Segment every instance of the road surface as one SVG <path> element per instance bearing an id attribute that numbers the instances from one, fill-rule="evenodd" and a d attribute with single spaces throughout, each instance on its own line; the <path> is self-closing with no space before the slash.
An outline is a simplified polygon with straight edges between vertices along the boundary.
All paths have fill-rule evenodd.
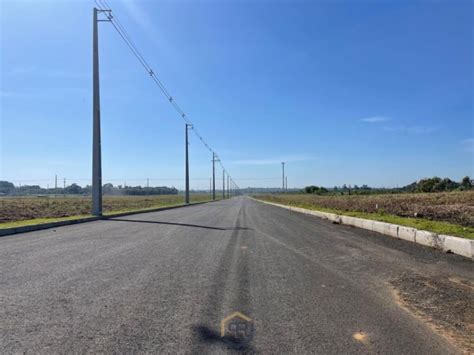
<path id="1" fill-rule="evenodd" d="M 63 353 L 107 352 L 214 353 L 243 351 L 265 353 L 310 353 L 333 354 L 350 353 L 447 354 L 460 352 L 463 338 L 454 334 L 438 315 L 433 315 L 435 324 L 425 319 L 416 303 L 417 283 L 432 280 L 429 290 L 440 287 L 435 280 L 454 280 L 456 284 L 469 288 L 473 280 L 472 261 L 458 256 L 445 254 L 403 241 L 259 203 L 245 197 L 176 209 L 93 222 L 0 238 L 0 352 Z M 237 311 L 251 319 L 244 333 L 245 341 L 235 343 L 228 335 L 221 337 L 221 320 Z M 422 296 L 436 301 L 436 293 Z M 460 293 L 462 298 L 471 293 Z M 399 291 L 406 296 L 396 296 Z"/>

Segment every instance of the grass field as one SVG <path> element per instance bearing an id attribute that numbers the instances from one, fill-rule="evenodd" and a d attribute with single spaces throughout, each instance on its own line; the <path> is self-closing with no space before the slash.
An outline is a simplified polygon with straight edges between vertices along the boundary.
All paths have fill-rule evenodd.
<path id="1" fill-rule="evenodd" d="M 76 218 L 90 215 L 91 207 L 91 198 L 90 197 L 59 197 L 55 198 L 41 197 L 6 197 L 0 198 L 0 228 L 14 227 L 27 224 L 42 223 Z M 103 201 L 103 210 L 105 215 L 114 213 L 156 208 L 184 204 L 184 197 L 181 195 L 155 195 L 153 196 L 104 196 Z M 210 195 L 199 195 L 191 194 L 191 202 L 200 202 L 210 200 Z"/>
<path id="2" fill-rule="evenodd" d="M 474 239 L 474 191 L 463 192 L 412 194 L 383 194 L 379 195 L 323 196 L 305 194 L 283 195 L 259 195 L 255 197 L 266 201 L 329 212 L 393 223 L 430 231 L 441 234 L 454 235 Z"/>

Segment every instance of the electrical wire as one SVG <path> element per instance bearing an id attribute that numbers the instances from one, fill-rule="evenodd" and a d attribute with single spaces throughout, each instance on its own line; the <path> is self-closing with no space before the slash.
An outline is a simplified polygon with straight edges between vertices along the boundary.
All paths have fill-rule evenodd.
<path id="1" fill-rule="evenodd" d="M 112 14 L 111 8 L 106 0 L 94 0 L 99 10 L 103 12 L 107 11 L 106 16 L 107 20 L 111 23 L 113 27 L 136 58 L 148 74 L 158 87 L 162 93 L 185 122 L 185 123 L 193 125 L 193 131 L 196 136 L 201 142 L 207 150 L 217 156 L 217 154 L 209 145 L 195 127 L 195 126 L 167 89 L 164 84 L 160 81 L 155 72 L 138 49 L 123 25 L 115 14 Z M 230 176 L 224 166 L 221 160 L 219 158 L 217 161 L 226 175 Z M 234 181 L 230 178 L 233 185 L 236 185 Z"/>

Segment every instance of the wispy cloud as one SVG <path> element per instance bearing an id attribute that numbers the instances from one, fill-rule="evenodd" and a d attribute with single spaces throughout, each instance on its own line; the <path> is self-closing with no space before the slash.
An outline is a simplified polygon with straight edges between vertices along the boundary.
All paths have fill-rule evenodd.
<path id="1" fill-rule="evenodd" d="M 474 153 L 474 138 L 469 138 L 461 141 L 461 146 L 462 144 L 463 149 L 465 152 Z"/>
<path id="2" fill-rule="evenodd" d="M 439 129 L 439 127 L 433 126 L 414 126 L 401 125 L 397 126 L 387 126 L 382 128 L 386 131 L 403 133 L 420 134 L 426 134 L 431 133 Z"/>
<path id="3" fill-rule="evenodd" d="M 51 69 L 35 67 L 36 66 L 17 66 L 5 72 L 4 74 L 10 77 L 27 76 L 43 77 L 52 78 L 76 79 L 87 78 L 92 76 L 84 72 L 78 72 L 66 70 Z"/>
<path id="4" fill-rule="evenodd" d="M 70 79 L 87 78 L 92 77 L 92 74 L 90 74 L 83 72 L 64 71 L 58 70 L 52 70 L 50 71 L 45 73 L 46 76 L 57 78 L 70 78 Z"/>
<path id="5" fill-rule="evenodd" d="M 432 133 L 440 128 L 436 126 L 428 126 L 405 124 L 403 121 L 399 123 L 386 116 L 373 116 L 360 119 L 361 122 L 372 124 L 386 123 L 386 124 L 390 121 L 391 125 L 383 125 L 379 127 L 385 131 L 390 132 L 395 132 L 409 134 L 425 134 Z"/>
<path id="6" fill-rule="evenodd" d="M 23 98 L 24 96 L 24 94 L 19 93 L 11 91 L 7 91 L 3 90 L 1 91 L 0 92 L 0 98 Z"/>
<path id="7" fill-rule="evenodd" d="M 388 117 L 382 116 L 372 116 L 374 117 L 369 117 L 360 119 L 361 122 L 370 123 L 377 123 L 386 122 L 392 120 Z"/>
<path id="8" fill-rule="evenodd" d="M 16 76 L 17 75 L 26 75 L 31 74 L 37 71 L 39 69 L 35 66 L 30 65 L 28 66 L 17 66 L 5 72 L 4 74 L 8 74 Z"/>
<path id="9" fill-rule="evenodd" d="M 256 159 L 242 160 L 238 160 L 233 162 L 234 164 L 243 165 L 272 165 L 281 163 L 284 160 L 274 158 L 270 158 L 268 159 Z"/>
<path id="10" fill-rule="evenodd" d="M 304 154 L 299 155 L 283 156 L 278 157 L 274 157 L 254 159 L 239 160 L 233 161 L 233 164 L 244 165 L 270 165 L 281 164 L 281 162 L 289 163 L 294 162 L 305 161 L 310 160 L 314 157 Z"/>
<path id="11" fill-rule="evenodd" d="M 4 90 L 0 91 L 0 99 L 22 99 L 37 98 L 41 98 L 45 96 L 44 92 L 39 90 L 35 92 L 29 91 L 7 91 Z"/>
<path id="12" fill-rule="evenodd" d="M 151 39 L 156 39 L 157 35 L 156 27 L 153 23 L 147 12 L 138 4 L 138 1 L 128 0 L 123 0 L 122 3 L 132 18 L 142 29 Z"/>
<path id="13" fill-rule="evenodd" d="M 121 0 L 124 9 L 127 13 L 122 15 L 118 12 L 115 12 L 116 16 L 119 16 L 121 21 L 125 22 L 124 25 L 133 41 L 141 37 L 146 36 L 151 47 L 149 50 L 159 50 L 161 54 L 173 59 L 177 65 L 179 63 L 175 61 L 180 61 L 180 54 L 176 51 L 176 47 L 171 42 L 173 41 L 162 31 L 158 31 L 158 26 L 150 15 L 150 10 L 149 5 L 151 2 L 135 0 Z M 147 59 L 152 67 L 154 66 L 152 58 L 147 55 L 147 53 L 141 45 L 137 43 L 138 48 Z M 134 22 L 129 25 L 127 23 L 127 18 Z M 136 28 L 135 31 L 130 29 Z"/>
<path id="14" fill-rule="evenodd" d="M 37 89 L 28 89 L 17 91 L 0 90 L 0 99 L 37 99 L 35 98 L 44 99 L 56 99 L 52 94 L 63 94 L 66 92 L 82 95 L 88 95 L 92 92 L 90 89 L 75 87 L 63 88 L 65 87 L 54 87 L 45 89 L 41 88 Z"/>

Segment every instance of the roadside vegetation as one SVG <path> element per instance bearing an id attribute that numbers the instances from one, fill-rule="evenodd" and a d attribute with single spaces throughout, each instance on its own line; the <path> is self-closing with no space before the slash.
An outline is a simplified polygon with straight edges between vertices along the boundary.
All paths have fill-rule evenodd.
<path id="1" fill-rule="evenodd" d="M 5 196 L 26 196 L 37 195 L 47 196 L 68 195 L 81 196 L 90 195 L 92 192 L 92 185 L 87 185 L 82 187 L 75 183 L 69 185 L 64 187 L 51 187 L 45 188 L 38 185 L 25 185 L 15 186 L 12 182 L 6 181 L 0 181 L 0 195 Z M 102 188 L 104 194 L 109 195 L 178 195 L 178 190 L 174 187 L 161 186 L 151 187 L 114 185 L 110 183 L 105 183 Z"/>
<path id="2" fill-rule="evenodd" d="M 345 210 L 334 208 L 320 207 L 320 201 L 302 201 L 303 195 L 259 195 L 254 197 L 264 201 L 278 203 L 290 206 L 305 208 L 318 211 L 327 212 L 354 217 L 369 219 L 382 222 L 391 223 L 424 230 L 439 234 L 452 235 L 465 238 L 474 239 L 474 226 L 467 226 L 455 223 L 418 217 L 403 217 L 381 211 L 371 213 L 352 210 Z M 341 197 L 332 197 L 338 199 Z"/>
<path id="3" fill-rule="evenodd" d="M 401 194 L 357 195 L 329 195 L 325 196 L 304 194 L 276 194 L 259 196 L 259 198 L 264 198 L 272 202 L 279 202 L 287 204 L 333 209 L 340 211 L 355 211 L 365 213 L 389 214 L 397 216 L 448 222 L 461 225 L 474 227 L 474 191 L 461 192 L 422 194 L 409 193 Z"/>
<path id="4" fill-rule="evenodd" d="M 474 181 L 469 176 L 465 176 L 462 180 L 458 182 L 454 181 L 449 178 L 431 177 L 433 178 L 425 178 L 402 187 L 390 188 L 374 188 L 367 185 L 353 185 L 334 186 L 333 188 L 321 187 L 313 185 L 307 186 L 299 192 L 304 193 L 322 195 L 359 195 L 382 194 L 411 193 L 447 192 L 460 191 L 468 191 L 474 189 Z"/>
<path id="5" fill-rule="evenodd" d="M 454 235 L 474 239 L 474 190 L 434 193 L 409 193 L 387 194 L 347 194 L 341 195 L 332 193 L 324 195 L 303 193 L 299 194 L 279 194 L 257 195 L 256 198 L 271 202 L 357 217 L 397 224 L 430 231 L 441 234 Z"/>
<path id="6" fill-rule="evenodd" d="M 0 198 L 0 228 L 7 228 L 39 223 L 45 223 L 90 216 L 91 204 L 91 197 L 75 196 L 67 196 L 65 197 L 61 196 L 55 197 L 4 197 Z M 185 198 L 181 195 L 171 195 L 125 196 L 103 196 L 103 210 L 105 215 L 110 215 L 114 213 L 151 209 L 183 204 Z M 210 200 L 209 194 L 191 194 L 191 203 Z"/>

